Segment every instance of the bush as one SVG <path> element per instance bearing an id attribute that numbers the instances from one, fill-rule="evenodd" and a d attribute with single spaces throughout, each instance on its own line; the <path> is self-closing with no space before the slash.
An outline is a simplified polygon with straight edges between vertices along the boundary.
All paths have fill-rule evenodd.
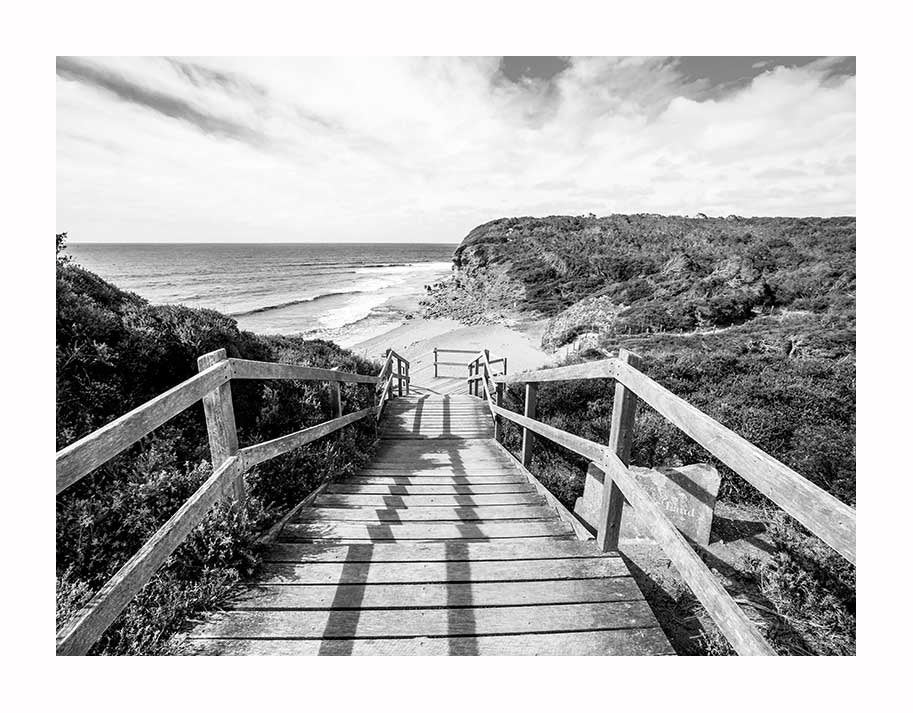
<path id="1" fill-rule="evenodd" d="M 196 359 L 201 354 L 223 347 L 231 357 L 294 363 L 374 375 L 380 367 L 328 342 L 290 337 L 260 336 L 238 330 L 235 320 L 213 311 L 154 305 L 121 290 L 64 258 L 58 236 L 57 285 L 57 445 L 59 449 L 197 373 Z M 248 496 L 241 502 L 216 505 L 91 651 L 106 654 L 169 653 L 171 636 L 192 613 L 215 605 L 230 595 L 236 583 L 253 573 L 260 559 L 255 537 L 319 484 L 332 476 L 352 472 L 369 454 L 376 438 L 370 418 L 253 469 L 246 476 Z M 58 626 L 112 576 L 212 473 L 202 404 L 196 404 L 65 491 L 57 499 L 57 616 Z M 232 383 L 233 402 L 241 447 L 266 440 L 327 420 L 334 414 L 331 387 L 307 381 L 250 381 Z M 349 412 L 372 404 L 373 392 L 366 386 L 346 385 L 342 393 Z"/>

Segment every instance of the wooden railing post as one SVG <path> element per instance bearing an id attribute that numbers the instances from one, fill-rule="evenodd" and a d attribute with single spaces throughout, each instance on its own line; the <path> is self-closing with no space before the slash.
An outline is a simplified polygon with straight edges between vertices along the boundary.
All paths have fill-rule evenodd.
<path id="1" fill-rule="evenodd" d="M 494 426 L 494 439 L 499 442 L 503 429 L 503 424 L 502 417 L 496 415 Z M 495 396 L 496 404 L 499 407 L 503 405 L 503 392 L 504 386 L 501 382 L 496 385 L 496 392 Z"/>
<path id="2" fill-rule="evenodd" d="M 342 382 L 333 382 L 334 386 L 335 396 L 335 416 L 338 418 L 343 415 L 342 386 Z"/>
<path id="3" fill-rule="evenodd" d="M 408 396 L 410 393 L 411 380 L 410 377 L 410 363 L 406 362 L 405 366 L 406 388 L 406 395 Z"/>
<path id="4" fill-rule="evenodd" d="M 403 364 L 401 359 L 397 355 L 397 374 L 399 378 L 397 380 L 398 396 L 401 397 L 403 396 L 403 379 L 401 378 L 404 374 L 403 373 Z"/>
<path id="5" fill-rule="evenodd" d="M 632 391 L 616 380 L 609 445 L 626 467 L 630 466 L 630 455 L 638 398 Z M 604 478 L 601 510 L 597 523 L 597 545 L 604 551 L 617 550 L 624 499 L 621 491 L 607 471 Z M 618 358 L 636 369 L 640 367 L 641 361 L 639 356 L 625 349 L 620 349 Z"/>
<path id="6" fill-rule="evenodd" d="M 538 383 L 534 382 L 528 382 L 525 387 L 524 416 L 533 419 L 536 417 L 537 394 Z M 521 461 L 523 466 L 528 468 L 531 463 L 533 443 L 535 436 L 530 430 L 524 427 L 522 433 L 522 438 Z"/>
<path id="7" fill-rule="evenodd" d="M 343 408 L 341 388 L 343 382 L 339 381 L 330 382 L 333 391 L 332 402 L 333 414 L 334 412 L 336 418 L 343 416 Z M 341 367 L 333 367 L 330 371 L 338 371 Z"/>
<path id="8" fill-rule="evenodd" d="M 434 357 L 434 378 L 438 378 L 438 351 L 435 347 L 433 351 Z"/>
<path id="9" fill-rule="evenodd" d="M 230 382 L 228 380 L 202 397 L 211 454 L 212 467 L 214 472 L 226 461 L 238 453 L 238 442 Z M 202 371 L 214 364 L 227 359 L 226 349 L 219 349 L 201 356 L 197 359 L 198 371 Z M 233 481 L 232 496 L 239 501 L 245 497 L 244 473 L 239 473 Z"/>

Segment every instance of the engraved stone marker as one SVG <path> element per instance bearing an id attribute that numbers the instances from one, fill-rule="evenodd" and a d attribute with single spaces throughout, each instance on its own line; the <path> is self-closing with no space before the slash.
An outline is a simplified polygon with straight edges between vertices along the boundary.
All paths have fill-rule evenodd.
<path id="1" fill-rule="evenodd" d="M 705 546 L 709 544 L 712 519 L 721 479 L 717 469 L 709 464 L 700 463 L 681 467 L 664 467 L 653 469 L 632 466 L 630 470 L 651 497 L 656 501 L 673 524 L 689 539 L 695 543 Z M 590 464 L 586 478 L 583 497 L 577 499 L 574 511 L 585 522 L 595 529 L 601 505 L 604 474 L 595 464 Z M 649 530 L 640 523 L 633 508 L 625 500 L 621 520 L 620 541 L 652 541 Z"/>

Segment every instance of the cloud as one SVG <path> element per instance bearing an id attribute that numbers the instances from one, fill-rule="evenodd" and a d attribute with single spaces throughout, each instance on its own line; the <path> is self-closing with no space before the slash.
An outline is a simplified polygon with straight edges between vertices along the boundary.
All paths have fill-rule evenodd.
<path id="1" fill-rule="evenodd" d="M 72 58 L 58 57 L 56 65 L 57 75 L 65 80 L 80 82 L 107 92 L 119 99 L 151 110 L 168 117 L 185 121 L 207 134 L 225 137 L 254 144 L 261 143 L 261 137 L 247 127 L 215 115 L 206 113 L 195 108 L 189 103 L 177 97 L 141 86 L 115 73 Z M 186 76 L 191 77 L 190 65 L 183 65 Z M 214 73 L 209 78 L 211 82 L 219 74 Z"/>
<path id="2" fill-rule="evenodd" d="M 736 85 L 701 75 L 678 58 L 572 58 L 563 70 L 550 76 L 507 78 L 498 58 L 278 58 L 58 59 L 58 227 L 77 240 L 352 240 L 458 241 L 475 225 L 500 216 L 556 213 L 658 212 L 757 215 L 826 215 L 855 213 L 855 77 L 848 58 L 819 59 L 797 66 L 775 65 Z"/>

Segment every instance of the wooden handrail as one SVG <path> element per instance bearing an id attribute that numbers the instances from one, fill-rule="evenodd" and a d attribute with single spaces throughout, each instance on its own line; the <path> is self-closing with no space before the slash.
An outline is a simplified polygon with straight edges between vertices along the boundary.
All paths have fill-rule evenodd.
<path id="1" fill-rule="evenodd" d="M 494 412 L 596 463 L 609 473 L 637 513 L 650 528 L 652 534 L 730 643 L 741 655 L 774 655 L 774 651 L 757 629 L 722 586 L 659 507 L 633 477 L 627 468 L 610 448 L 492 404 Z"/>
<path id="2" fill-rule="evenodd" d="M 231 367 L 231 379 L 289 379 L 319 381 L 374 384 L 378 383 L 379 379 L 373 376 L 298 365 L 230 358 L 228 361 Z"/>
<path id="3" fill-rule="evenodd" d="M 201 522 L 208 511 L 231 487 L 234 480 L 242 475 L 239 459 L 235 456 L 224 463 L 207 480 L 142 547 L 65 625 L 57 634 L 56 654 L 61 655 L 84 655 L 189 534 Z"/>
<path id="4" fill-rule="evenodd" d="M 618 360 L 614 358 L 566 366 L 549 368 L 529 372 L 501 375 L 494 378 L 496 383 L 515 384 L 538 383 L 552 381 L 561 381 L 579 379 L 615 378 L 616 374 L 615 364 Z"/>
<path id="5" fill-rule="evenodd" d="M 667 419 L 728 466 L 854 565 L 856 561 L 855 545 L 856 511 L 745 439 L 691 405 L 639 371 L 615 359 L 616 378 Z"/>
<path id="6" fill-rule="evenodd" d="M 60 450 L 56 455 L 56 495 L 60 493 L 167 421 L 202 399 L 204 395 L 230 379 L 230 371 L 226 361 L 214 365 L 132 410 L 104 426 Z"/>
<path id="7" fill-rule="evenodd" d="M 238 455 L 241 459 L 243 470 L 247 470 L 260 463 L 281 455 L 301 446 L 319 439 L 367 416 L 375 411 L 374 406 L 364 409 L 267 441 L 256 444 L 239 450 Z"/>
<path id="8" fill-rule="evenodd" d="M 383 411 L 387 401 L 392 397 L 393 374 L 388 379 L 383 388 L 381 394 L 376 410 L 376 420 L 379 421 L 383 414 Z"/>
<path id="9" fill-rule="evenodd" d="M 245 472 L 255 465 L 323 437 L 374 413 L 374 406 L 346 415 L 340 415 L 341 401 L 337 396 L 337 418 L 263 443 L 238 450 L 230 392 L 225 390 L 232 379 L 296 379 L 317 381 L 380 384 L 381 378 L 329 369 L 227 358 L 223 349 L 199 357 L 201 372 L 63 449 L 57 453 L 57 494 L 121 452 L 164 423 L 198 401 L 206 401 L 206 420 L 213 460 L 213 474 L 57 634 L 57 654 L 84 655 L 187 536 L 201 521 L 211 507 L 230 492 L 239 497 L 244 491 L 239 485 Z M 391 394 L 394 375 L 389 375 L 384 393 Z M 408 361 L 399 383 L 409 382 Z"/>
<path id="10" fill-rule="evenodd" d="M 496 383 L 534 383 L 572 379 L 615 378 L 655 410 L 715 456 L 854 565 L 856 561 L 855 546 L 856 511 L 798 473 L 668 390 L 636 369 L 616 358 L 610 359 L 495 378 Z"/>
<path id="11" fill-rule="evenodd" d="M 469 374 L 469 384 L 481 379 L 492 412 L 522 426 L 524 436 L 521 463 L 528 466 L 533 432 L 589 459 L 606 473 L 596 542 L 604 549 L 616 547 L 622 497 L 628 501 L 739 654 L 771 654 L 775 653 L 657 504 L 631 474 L 625 461 L 629 450 L 637 401 L 642 400 L 697 442 L 852 563 L 856 562 L 855 547 L 856 511 L 637 370 L 639 357 L 622 349 L 620 357 L 517 374 L 493 376 L 485 351 L 474 360 L 484 359 L 488 367 L 481 376 Z M 535 420 L 536 386 L 542 382 L 611 377 L 617 381 L 609 446 L 603 446 Z M 509 384 L 525 384 L 527 390 L 523 417 L 494 403 L 487 385 L 489 379 L 500 387 Z"/>

